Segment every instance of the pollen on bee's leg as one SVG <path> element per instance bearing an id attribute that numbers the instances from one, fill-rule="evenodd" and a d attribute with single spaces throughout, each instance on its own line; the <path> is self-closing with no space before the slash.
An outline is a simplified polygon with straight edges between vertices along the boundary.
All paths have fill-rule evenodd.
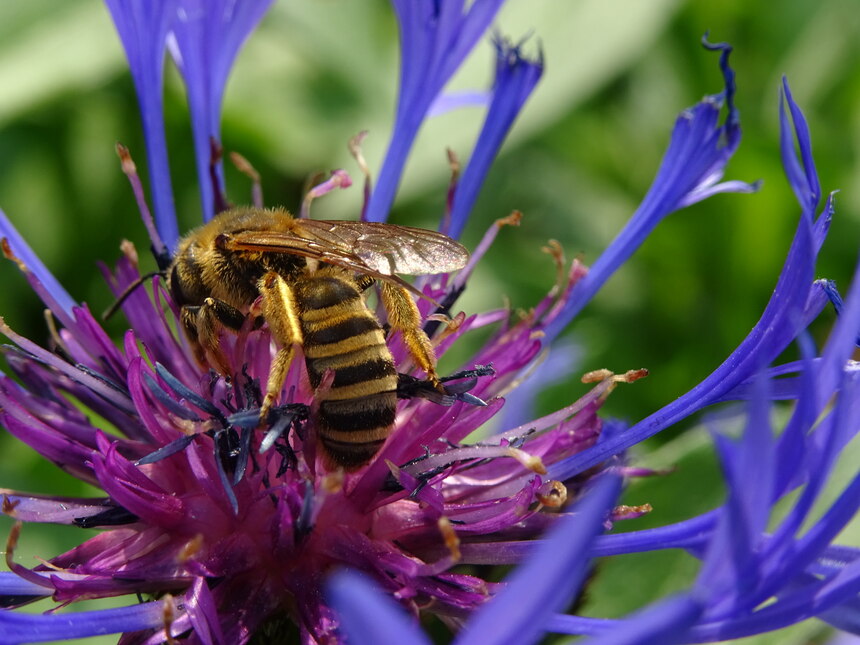
<path id="1" fill-rule="evenodd" d="M 279 349 L 271 365 L 265 396 L 260 411 L 260 421 L 261 425 L 265 423 L 271 409 L 275 403 L 283 387 L 289 367 L 293 358 L 294 350 L 293 345 L 291 344 Z"/>

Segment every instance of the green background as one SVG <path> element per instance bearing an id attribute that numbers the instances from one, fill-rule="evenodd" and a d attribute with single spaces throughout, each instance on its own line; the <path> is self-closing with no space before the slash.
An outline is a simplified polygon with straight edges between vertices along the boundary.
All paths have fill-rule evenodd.
<path id="1" fill-rule="evenodd" d="M 824 192 L 840 188 L 832 231 L 819 263 L 819 276 L 835 279 L 844 291 L 856 261 L 860 199 L 857 150 L 860 139 L 860 11 L 855 0 L 704 3 L 672 0 L 510 0 L 499 18 L 500 31 L 516 40 L 531 33 L 525 51 L 544 50 L 547 70 L 489 176 L 463 239 L 472 248 L 490 224 L 515 208 L 525 213 L 520 229 L 503 229 L 460 304 L 469 312 L 496 307 L 507 297 L 514 307 L 532 307 L 553 283 L 553 266 L 539 248 L 550 238 L 559 239 L 570 257 L 593 261 L 634 211 L 655 174 L 677 112 L 722 88 L 716 55 L 700 48 L 701 34 L 732 43 L 744 139 L 726 178 L 765 181 L 758 195 L 720 195 L 668 218 L 568 329 L 583 354 L 574 374 L 603 367 L 618 371 L 648 366 L 651 377 L 615 392 L 606 405 L 607 413 L 636 421 L 669 402 L 710 374 L 754 325 L 773 288 L 797 221 L 798 208 L 782 172 L 778 147 L 777 88 L 784 73 L 808 119 Z M 100 313 L 112 300 L 96 269 L 96 261 L 114 262 L 121 239 L 131 239 L 144 255 L 148 243 L 113 148 L 118 140 L 130 147 L 146 180 L 143 144 L 131 80 L 105 8 L 98 1 L 20 0 L 0 5 L 0 206 L 72 295 Z M 241 152 L 262 174 L 266 203 L 297 210 L 310 175 L 340 166 L 361 177 L 346 150 L 346 140 L 361 129 L 370 130 L 364 151 L 372 168 L 378 169 L 392 119 L 397 80 L 396 24 L 386 3 L 361 0 L 294 0 L 277 3 L 242 52 L 227 90 L 223 135 L 224 148 Z M 679 467 L 670 477 L 633 484 L 625 502 L 654 504 L 653 516 L 624 524 L 627 529 L 664 524 L 718 505 L 722 494 L 707 435 L 691 421 L 648 444 L 638 463 Z M 390 221 L 435 228 L 447 188 L 446 146 L 467 160 L 482 114 L 476 109 L 435 118 L 420 135 Z M 603 563 L 585 609 L 594 615 L 619 615 L 689 581 L 696 565 L 684 556 L 651 554 Z M 168 139 L 181 231 L 200 222 L 184 93 L 175 70 L 168 65 L 166 98 Z M 2 486 L 36 492 L 85 494 L 77 485 L 3 434 Z M 46 337 L 41 305 L 12 264 L 0 265 L 0 314 L 18 331 L 42 343 Z M 82 538 L 78 529 L 40 531 L 27 526 L 17 560 L 28 564 L 31 554 L 48 557 Z M 493 50 L 483 42 L 451 86 L 460 89 L 488 86 Z M 361 191 L 355 187 L 315 202 L 315 217 L 356 217 Z M 586 391 L 574 377 L 545 391 L 538 404 L 542 413 L 562 407 Z M 236 204 L 248 200 L 249 182 L 228 168 L 228 194 Z M 821 627 L 812 623 L 768 642 L 811 642 Z M 821 343 L 834 316 L 828 311 L 813 330 Z M 121 319 L 108 325 L 117 336 L 123 331 Z M 856 531 L 842 541 L 859 543 Z"/>

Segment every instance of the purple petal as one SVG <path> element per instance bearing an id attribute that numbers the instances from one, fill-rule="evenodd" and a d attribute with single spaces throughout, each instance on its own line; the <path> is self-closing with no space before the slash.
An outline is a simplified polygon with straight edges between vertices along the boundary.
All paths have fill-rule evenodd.
<path id="1" fill-rule="evenodd" d="M 24 265 L 36 282 L 34 286 L 44 302 L 59 319 L 67 326 L 74 320 L 73 309 L 78 305 L 47 268 L 24 240 L 2 210 L 0 210 L 0 237 L 8 240 L 11 249 L 14 254 Z"/>
<path id="2" fill-rule="evenodd" d="M 125 51 L 138 97 L 147 153 L 151 193 L 154 205 L 156 226 L 162 240 L 152 240 L 154 248 L 159 249 L 165 245 L 171 251 L 179 237 L 172 190 L 164 125 L 163 88 L 164 52 L 168 32 L 176 14 L 177 0 L 105 0 Z"/>
<path id="3" fill-rule="evenodd" d="M 217 608 L 213 597 L 205 578 L 199 577 L 194 580 L 186 606 L 190 621 L 194 629 L 195 635 L 205 645 L 223 645 L 226 641 L 219 622 Z"/>
<path id="4" fill-rule="evenodd" d="M 429 645 L 430 641 L 424 636 L 415 620 L 410 618 L 374 585 L 365 577 L 351 571 L 339 571 L 332 575 L 326 585 L 326 596 L 339 617 L 341 631 L 351 642 L 384 645 Z"/>
<path id="5" fill-rule="evenodd" d="M 601 478 L 576 506 L 574 511 L 556 526 L 541 547 L 506 580 L 507 585 L 492 601 L 477 610 L 456 642 L 462 644 L 472 643 L 484 645 L 521 644 L 536 642 L 545 630 L 544 626 L 550 616 L 568 604 L 585 577 L 590 561 L 586 554 L 595 537 L 603 530 L 605 517 L 620 492 L 620 478 L 609 473 Z"/>
<path id="6" fill-rule="evenodd" d="M 94 499 L 22 495 L 6 489 L 0 489 L 0 493 L 14 505 L 13 511 L 7 515 L 21 521 L 65 524 L 75 524 L 76 519 L 97 514 L 111 508 L 117 508 L 105 499 Z"/>
<path id="7" fill-rule="evenodd" d="M 571 374 L 578 366 L 582 357 L 582 352 L 579 346 L 572 342 L 563 339 L 550 348 L 548 356 L 529 375 L 527 379 L 507 396 L 505 405 L 502 410 L 502 416 L 498 424 L 499 428 L 515 428 L 529 423 L 534 417 L 534 404 L 537 396 L 548 387 L 569 378 Z"/>
<path id="8" fill-rule="evenodd" d="M 400 87 L 395 125 L 383 165 L 365 213 L 365 220 L 379 222 L 386 221 L 398 187 L 405 163 L 420 127 L 430 108 L 445 85 L 486 30 L 505 0 L 473 0 L 466 9 L 465 0 L 450 0 L 442 3 L 437 0 L 391 0 L 398 19 L 401 49 Z"/>
<path id="9" fill-rule="evenodd" d="M 541 77 L 543 70 L 542 55 L 533 61 L 524 58 L 519 45 L 514 46 L 498 38 L 496 44 L 497 55 L 496 74 L 491 100 L 482 129 L 479 135 L 470 159 L 457 185 L 450 217 L 450 225 L 446 233 L 455 238 L 459 238 L 468 219 L 486 175 L 513 123 Z"/>
<path id="10" fill-rule="evenodd" d="M 187 90 L 202 206 L 203 220 L 207 221 L 215 215 L 218 200 L 222 200 L 221 191 L 223 187 L 223 171 L 220 160 L 216 168 L 212 167 L 212 141 L 220 141 L 221 110 L 225 86 L 233 63 L 243 43 L 259 22 L 273 0 L 179 0 L 177 18 L 172 24 L 172 32 L 175 37 L 175 47 L 171 41 L 171 52 L 182 73 Z"/>

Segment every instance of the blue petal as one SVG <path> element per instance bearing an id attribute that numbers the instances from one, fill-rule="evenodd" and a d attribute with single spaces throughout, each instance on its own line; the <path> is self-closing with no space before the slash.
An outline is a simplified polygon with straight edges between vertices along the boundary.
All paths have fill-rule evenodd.
<path id="1" fill-rule="evenodd" d="M 496 42 L 497 54 L 496 74 L 491 102 L 484 123 L 469 161 L 457 185 L 451 213 L 450 226 L 446 233 L 452 237 L 459 238 L 468 219 L 486 175 L 514 121 L 542 75 L 543 69 L 542 55 L 532 62 L 523 57 L 519 45 L 514 46 L 498 38 Z"/>
<path id="2" fill-rule="evenodd" d="M 734 90 L 734 73 L 727 63 L 731 48 L 727 45 L 710 46 L 721 51 L 720 64 L 726 86 L 721 94 L 706 97 L 698 104 L 682 113 L 676 121 L 669 145 L 655 179 L 643 201 L 628 223 L 606 250 L 590 268 L 588 273 L 576 284 L 564 309 L 546 328 L 545 344 L 551 342 L 591 299 L 606 281 L 644 241 L 662 219 L 687 204 L 718 192 L 749 192 L 754 186 L 738 182 L 714 186 L 740 142 L 740 130 L 737 112 L 732 101 Z M 724 102 L 728 111 L 724 124 L 718 126 L 718 119 Z"/>
<path id="3" fill-rule="evenodd" d="M 429 645 L 429 641 L 420 630 L 415 620 L 410 618 L 371 582 L 362 576 L 351 571 L 339 571 L 332 575 L 326 585 L 326 596 L 339 617 L 340 629 L 350 642 L 380 645 Z"/>
<path id="4" fill-rule="evenodd" d="M 553 614 L 566 606 L 582 583 L 590 565 L 589 546 L 602 530 L 606 514 L 620 493 L 620 478 L 610 473 L 600 478 L 569 515 L 559 522 L 539 548 L 506 580 L 507 585 L 493 600 L 477 610 L 456 641 L 460 645 L 474 644 L 487 645 L 524 645 L 538 641 L 546 629 L 546 624 Z"/>
<path id="5" fill-rule="evenodd" d="M 633 426 L 624 434 L 614 437 L 551 467 L 550 478 L 564 480 L 605 460 L 718 400 L 739 384 L 752 376 L 758 366 L 773 361 L 799 333 L 804 319 L 802 312 L 811 290 L 815 258 L 811 246 L 809 221 L 803 220 L 800 225 L 775 290 L 761 318 L 752 331 L 720 367 L 686 394 Z"/>
<path id="6" fill-rule="evenodd" d="M 37 597 L 50 596 L 53 592 L 53 588 L 48 588 L 38 585 L 19 576 L 14 573 L 6 571 L 7 572 L 0 572 L 0 606 L 10 606 L 9 597 Z"/>
<path id="7" fill-rule="evenodd" d="M 722 398 L 734 388 L 752 377 L 761 366 L 771 363 L 798 335 L 823 305 L 820 286 L 813 281 L 818 247 L 813 238 L 812 212 L 804 209 L 793 241 L 772 296 L 758 323 L 733 353 L 709 376 L 686 394 L 633 426 L 624 434 L 599 443 L 593 447 L 567 460 L 554 464 L 550 469 L 550 477 L 563 480 L 603 461 Z M 593 269 L 577 284 L 574 291 L 595 273 Z"/>
<path id="8" fill-rule="evenodd" d="M 693 626 L 702 613 L 703 606 L 691 596 L 682 595 L 664 600 L 633 615 L 628 619 L 620 622 L 619 626 L 583 643 L 583 645 L 670 645 L 674 643 L 687 642 L 684 638 L 688 629 Z"/>
<path id="9" fill-rule="evenodd" d="M 705 642 L 738 638 L 778 629 L 839 607 L 844 603 L 853 601 L 860 590 L 860 561 L 854 561 L 838 574 L 825 581 L 818 580 L 793 593 L 785 593 L 777 602 L 751 614 L 739 617 L 734 616 L 701 624 L 691 629 L 689 635 L 690 642 Z"/>
<path id="10" fill-rule="evenodd" d="M 171 183 L 164 125 L 163 94 L 163 69 L 165 46 L 168 32 L 176 14 L 177 0 L 105 0 L 126 53 L 138 98 L 143 125 L 156 226 L 162 240 L 152 240 L 154 248 L 159 249 L 164 245 L 171 251 L 179 237 Z"/>
<path id="11" fill-rule="evenodd" d="M 223 94 L 230 70 L 242 44 L 258 23 L 273 0 L 179 0 L 178 16 L 172 27 L 176 47 L 171 47 L 174 58 L 182 73 L 187 89 L 202 205 L 203 218 L 206 222 L 213 217 L 222 198 L 223 172 L 220 162 L 213 169 L 211 141 L 220 142 L 220 125 Z"/>
<path id="12" fill-rule="evenodd" d="M 821 195 L 821 189 L 812 154 L 810 133 L 804 116 L 792 97 L 787 79 L 783 77 L 783 83 L 780 93 L 780 132 L 782 160 L 790 184 L 803 208 L 811 213 L 816 209 Z M 785 102 L 787 102 L 794 127 L 789 124 L 785 111 Z M 800 150 L 800 160 L 797 159 L 794 146 L 795 136 Z"/>
<path id="13" fill-rule="evenodd" d="M 387 153 L 375 187 L 371 195 L 365 217 L 369 221 L 386 222 L 409 153 L 419 129 L 430 108 L 445 85 L 486 30 L 505 0 L 474 0 L 466 10 L 464 0 L 391 0 L 396 13 L 400 32 L 401 58 L 400 87 L 395 124 Z"/>
<path id="14" fill-rule="evenodd" d="M 719 522 L 707 548 L 704 563 L 697 580 L 700 595 L 715 598 L 712 611 L 724 612 L 741 603 L 743 598 L 754 590 L 760 575 L 760 562 L 756 557 L 769 515 L 775 477 L 775 445 L 769 420 L 770 402 L 768 383 L 761 375 L 757 380 L 755 393 L 750 402 L 743 437 L 738 443 L 731 443 L 726 436 L 718 435 L 714 437 L 722 462 L 728 489 L 728 498 Z"/>
<path id="15" fill-rule="evenodd" d="M 9 611 L 0 611 L 0 643 L 20 643 L 60 641 L 109 634 L 138 631 L 164 626 L 164 612 L 162 602 L 158 601 L 113 609 L 79 612 L 40 614 L 27 614 Z"/>

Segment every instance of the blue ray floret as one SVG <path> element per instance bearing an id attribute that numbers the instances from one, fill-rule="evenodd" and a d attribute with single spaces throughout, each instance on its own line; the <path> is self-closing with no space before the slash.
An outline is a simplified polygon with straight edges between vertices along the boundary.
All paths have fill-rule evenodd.
<path id="1" fill-rule="evenodd" d="M 152 240 L 157 253 L 165 248 L 171 251 L 179 237 L 169 165 L 164 123 L 163 89 L 164 60 L 167 37 L 172 23 L 175 18 L 179 0 L 105 0 L 125 51 L 138 97 L 145 139 L 156 225 L 161 240 Z"/>
<path id="2" fill-rule="evenodd" d="M 442 231 L 455 238 L 459 238 L 471 212 L 485 177 L 515 119 L 540 79 L 543 71 L 542 54 L 532 61 L 524 56 L 521 51 L 522 44 L 512 45 L 497 37 L 496 44 L 496 73 L 485 120 L 470 158 L 456 187 L 450 217 L 450 226 Z"/>
<path id="3" fill-rule="evenodd" d="M 176 19 L 172 24 L 173 40 L 169 41 L 171 52 L 183 76 L 187 90 L 198 174 L 198 183 L 201 194 L 203 220 L 207 221 L 224 208 L 223 177 L 220 159 L 213 159 L 213 146 L 219 146 L 221 111 L 224 91 L 230 70 L 242 44 L 257 25 L 273 0 L 180 0 Z"/>
<path id="4" fill-rule="evenodd" d="M 387 153 L 365 213 L 366 220 L 378 222 L 386 221 L 398 187 L 405 163 L 418 132 L 428 112 L 444 87 L 488 28 L 505 0 L 477 0 L 468 4 L 463 0 L 391 0 L 396 13 L 400 32 L 401 54 L 400 86 L 395 121 Z"/>
<path id="5" fill-rule="evenodd" d="M 733 100 L 736 89 L 734 72 L 729 64 L 730 45 L 725 44 L 705 45 L 720 52 L 720 63 L 725 85 L 723 91 L 718 94 L 706 96 L 702 101 L 682 113 L 675 122 L 670 142 L 653 183 L 642 202 L 624 228 L 590 268 L 588 274 L 575 285 L 563 311 L 547 328 L 546 343 L 551 342 L 558 334 L 583 308 L 606 281 L 644 241 L 663 218 L 680 209 L 721 192 L 753 192 L 759 186 L 735 180 L 720 182 L 726 165 L 740 144 L 741 134 L 739 116 Z M 718 122 L 724 105 L 726 110 L 724 122 Z"/>

